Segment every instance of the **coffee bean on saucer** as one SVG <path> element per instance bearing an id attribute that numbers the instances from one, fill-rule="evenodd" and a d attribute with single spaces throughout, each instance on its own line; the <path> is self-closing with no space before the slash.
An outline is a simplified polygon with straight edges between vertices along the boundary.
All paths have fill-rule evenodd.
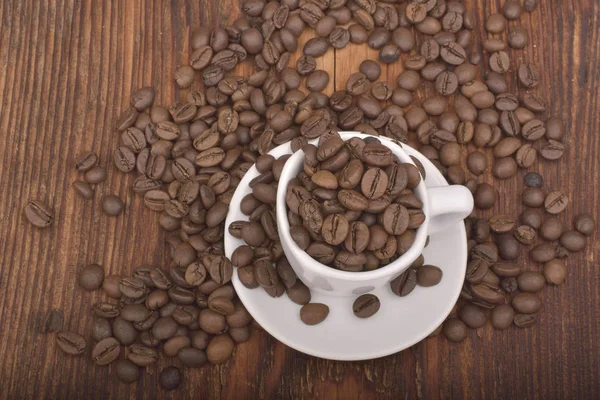
<path id="1" fill-rule="evenodd" d="M 365 294 L 358 297 L 354 302 L 353 307 L 353 311 L 356 316 L 360 318 L 368 318 L 374 315 L 379 310 L 380 306 L 380 302 L 377 296 L 370 294 Z"/>
<path id="2" fill-rule="evenodd" d="M 303 306 L 300 311 L 300 317 L 303 322 L 308 325 L 315 325 L 323 322 L 329 313 L 329 308 L 327 305 L 320 303 L 308 303 Z"/>

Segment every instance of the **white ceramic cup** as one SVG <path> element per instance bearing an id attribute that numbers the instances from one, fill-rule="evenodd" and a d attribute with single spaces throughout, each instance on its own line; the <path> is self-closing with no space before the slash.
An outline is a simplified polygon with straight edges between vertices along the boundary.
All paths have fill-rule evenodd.
<path id="1" fill-rule="evenodd" d="M 314 259 L 298 246 L 291 237 L 285 198 L 288 184 L 303 168 L 304 154 L 300 149 L 286 162 L 278 182 L 276 214 L 279 234 L 282 246 L 287 258 L 297 275 L 310 289 L 330 295 L 343 296 L 351 296 L 366 293 L 387 284 L 407 269 L 421 254 L 426 242 L 427 236 L 443 230 L 447 227 L 467 217 L 473 209 L 473 198 L 471 193 L 465 186 L 457 185 L 426 188 L 423 179 L 413 192 L 423 201 L 423 210 L 426 217 L 425 222 L 418 228 L 414 244 L 408 251 L 392 263 L 373 271 L 353 272 L 342 271 L 322 264 Z M 401 162 L 414 164 L 409 155 L 391 139 L 384 137 L 378 137 L 382 144 L 390 148 Z M 353 137 L 365 138 L 371 136 L 355 132 L 340 132 L 342 139 L 346 141 Z M 418 158 L 425 158 L 419 153 Z"/>

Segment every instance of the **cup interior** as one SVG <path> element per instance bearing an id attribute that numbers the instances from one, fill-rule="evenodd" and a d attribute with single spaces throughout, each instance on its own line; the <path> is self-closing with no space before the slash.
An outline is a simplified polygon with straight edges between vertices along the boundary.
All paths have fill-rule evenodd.
<path id="1" fill-rule="evenodd" d="M 418 258 L 424 248 L 427 236 L 429 221 L 429 207 L 427 193 L 423 177 L 417 187 L 413 190 L 423 203 L 423 211 L 425 215 L 425 221 L 417 230 L 415 241 L 409 250 L 394 261 L 387 265 L 371 271 L 352 272 L 339 270 L 321 263 L 313 258 L 298 246 L 289 233 L 290 227 L 287 215 L 287 206 L 285 199 L 288 184 L 303 168 L 303 162 L 304 154 L 302 150 L 298 150 L 286 163 L 281 174 L 278 187 L 276 213 L 281 241 L 286 243 L 287 247 L 294 253 L 287 256 L 296 257 L 304 267 L 313 271 L 330 277 L 352 281 L 359 281 L 369 279 L 376 279 L 388 276 L 392 279 L 401 274 L 414 261 Z M 409 155 L 404 151 L 399 143 L 385 137 L 377 137 L 381 143 L 391 149 L 393 153 L 403 163 L 415 164 Z M 354 132 L 340 132 L 341 138 L 346 141 L 353 137 L 366 138 L 372 136 Z M 316 140 L 309 142 L 316 145 Z"/>

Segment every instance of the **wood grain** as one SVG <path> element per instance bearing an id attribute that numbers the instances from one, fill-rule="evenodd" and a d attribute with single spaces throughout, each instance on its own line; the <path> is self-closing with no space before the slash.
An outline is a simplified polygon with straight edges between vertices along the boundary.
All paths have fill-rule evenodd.
<path id="1" fill-rule="evenodd" d="M 421 398 L 426 399 L 495 398 L 592 399 L 600 394 L 600 305 L 599 238 L 593 235 L 586 250 L 568 259 L 568 277 L 564 286 L 543 290 L 544 309 L 535 328 L 497 332 L 488 326 L 470 334 L 465 342 L 453 345 L 441 338 L 430 338 L 401 353 L 377 360 L 349 363 L 320 360 L 289 349 L 264 332 L 254 332 L 250 342 L 238 347 L 234 358 L 223 365 L 185 373 L 185 388 L 167 395 L 158 388 L 156 368 L 149 368 L 137 384 L 120 385 L 108 367 L 94 367 L 88 357 L 67 357 L 56 348 L 54 336 L 40 333 L 44 316 L 52 307 L 64 310 L 67 329 L 87 334 L 90 325 L 89 308 L 101 294 L 83 292 L 76 287 L 76 272 L 88 262 L 100 262 L 110 273 L 125 273 L 142 264 L 161 264 L 166 255 L 156 216 L 144 208 L 131 189 L 132 177 L 118 173 L 111 165 L 107 182 L 98 186 L 93 202 L 84 202 L 69 187 L 79 177 L 73 167 L 74 156 L 91 149 L 99 153 L 103 166 L 110 165 L 110 155 L 118 142 L 115 126 L 116 116 L 127 106 L 130 94 L 138 87 L 152 84 L 158 88 L 157 101 L 168 104 L 180 96 L 171 79 L 176 67 L 188 62 L 189 32 L 202 25 L 224 24 L 240 15 L 237 5 L 227 1 L 139 0 L 58 0 L 50 2 L 6 0 L 0 3 L 0 360 L 0 398 L 183 398 L 187 399 L 252 398 Z M 533 169 L 544 174 L 547 189 L 561 189 L 569 193 L 571 205 L 563 217 L 569 224 L 575 212 L 589 211 L 599 220 L 600 140 L 600 6 L 596 0 L 544 0 L 533 14 L 524 13 L 519 22 L 530 31 L 530 45 L 523 51 L 510 51 L 513 79 L 520 60 L 536 62 L 543 73 L 538 92 L 550 101 L 547 116 L 560 116 L 568 122 L 567 153 L 561 163 L 539 162 Z M 327 92 L 344 87 L 346 80 L 364 58 L 376 58 L 377 53 L 363 46 L 355 46 L 330 52 L 318 64 L 333 75 Z M 21 210 L 30 197 L 48 201 L 57 212 L 53 229 L 39 230 L 27 223 Z M 496 210 L 516 213 L 523 172 L 517 179 L 499 183 L 501 197 Z M 101 215 L 97 200 L 105 193 L 119 194 L 126 202 L 126 212 L 116 219 Z M 481 36 L 483 16 L 499 10 L 500 1 L 465 0 L 466 6 L 478 15 L 477 37 Z M 383 70 L 392 85 L 402 67 L 398 64 Z M 170 360 L 161 360 L 160 368 L 170 364 Z M 481 179 L 492 181 L 490 173 Z"/>

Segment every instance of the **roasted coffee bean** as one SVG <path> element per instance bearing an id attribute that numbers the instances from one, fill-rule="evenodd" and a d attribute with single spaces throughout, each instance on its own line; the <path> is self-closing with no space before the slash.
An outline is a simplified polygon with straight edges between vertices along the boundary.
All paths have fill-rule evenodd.
<path id="1" fill-rule="evenodd" d="M 440 49 L 440 55 L 443 60 L 447 63 L 453 65 L 459 65 L 465 62 L 467 58 L 465 50 L 458 43 L 454 42 L 449 42 L 449 43 L 442 45 Z"/>
<path id="2" fill-rule="evenodd" d="M 77 158 L 75 165 L 76 170 L 80 172 L 85 172 L 95 167 L 98 163 L 98 155 L 94 152 L 87 152 Z"/>
<path id="3" fill-rule="evenodd" d="M 527 314 L 519 313 L 514 315 L 514 325 L 520 328 L 525 328 L 533 325 L 536 321 L 536 314 Z"/>
<path id="4" fill-rule="evenodd" d="M 446 338 L 451 341 L 456 342 L 461 342 L 466 338 L 467 334 L 467 328 L 465 324 L 460 320 L 456 318 L 450 318 L 444 322 L 443 327 L 443 332 Z"/>
<path id="5" fill-rule="evenodd" d="M 417 270 L 417 282 L 419 286 L 425 287 L 429 287 L 437 285 L 441 281 L 442 277 L 442 270 L 436 266 L 432 265 L 424 265 Z"/>
<path id="6" fill-rule="evenodd" d="M 497 214 L 492 216 L 489 220 L 489 225 L 491 230 L 497 233 L 503 233 L 511 231 L 514 227 L 515 223 L 514 219 L 510 216 L 505 214 Z"/>
<path id="7" fill-rule="evenodd" d="M 517 312 L 526 314 L 530 314 L 539 311 L 542 305 L 541 300 L 537 295 L 529 293 L 519 293 L 512 299 L 511 303 L 513 307 Z"/>
<path id="8" fill-rule="evenodd" d="M 490 185 L 486 183 L 482 183 L 478 185 L 478 186 L 476 191 L 474 195 L 475 206 L 480 209 L 487 209 L 491 208 L 494 204 L 496 200 L 497 192 L 495 188 Z"/>
<path id="9" fill-rule="evenodd" d="M 557 246 L 552 243 L 546 243 L 535 246 L 530 252 L 530 256 L 535 262 L 544 263 L 549 261 L 555 258 L 557 251 Z"/>
<path id="10" fill-rule="evenodd" d="M 365 294 L 360 296 L 354 301 L 353 306 L 353 311 L 356 316 L 360 318 L 368 318 L 376 314 L 380 307 L 380 301 L 378 297 L 374 295 L 370 294 Z"/>
<path id="11" fill-rule="evenodd" d="M 555 285 L 559 285 L 563 283 L 566 277 L 566 269 L 565 264 L 562 260 L 558 259 L 554 259 L 545 263 L 543 269 L 543 274 L 547 283 Z"/>
<path id="12" fill-rule="evenodd" d="M 35 226 L 42 228 L 49 227 L 53 223 L 54 219 L 54 213 L 52 209 L 46 204 L 40 201 L 36 200 L 31 200 L 26 204 L 24 211 L 25 215 L 29 222 Z"/>
<path id="13" fill-rule="evenodd" d="M 96 264 L 89 264 L 80 271 L 78 280 L 81 287 L 86 290 L 90 291 L 99 289 L 101 287 L 104 280 L 104 269 L 100 265 Z"/>
<path id="14" fill-rule="evenodd" d="M 529 226 L 525 225 L 520 225 L 515 231 L 515 238 L 520 242 L 529 245 L 534 244 L 537 238 L 537 234 L 536 230 Z"/>
<path id="15" fill-rule="evenodd" d="M 301 307 L 300 313 L 300 317 L 303 322 L 308 325 L 317 325 L 325 320 L 329 313 L 329 308 L 327 305 L 320 303 L 309 303 Z"/>
<path id="16" fill-rule="evenodd" d="M 458 312 L 458 318 L 464 322 L 468 327 L 475 329 L 480 328 L 484 326 L 486 322 L 486 317 L 484 311 L 480 308 L 475 305 L 467 303 L 460 308 Z"/>
<path id="17" fill-rule="evenodd" d="M 417 284 L 417 273 L 414 269 L 410 268 L 396 278 L 390 282 L 392 292 L 398 296 L 403 297 L 408 295 L 413 291 Z"/>
<path id="18" fill-rule="evenodd" d="M 518 285 L 520 290 L 524 292 L 530 292 L 534 293 L 542 290 L 545 284 L 545 279 L 543 275 L 539 272 L 535 271 L 526 271 L 522 273 L 517 277 Z"/>
<path id="19" fill-rule="evenodd" d="M 586 244 L 586 237 L 578 231 L 574 230 L 570 230 L 563 233 L 560 237 L 560 243 L 563 247 L 572 252 L 577 252 L 583 250 Z"/>
<path id="20" fill-rule="evenodd" d="M 490 67 L 494 72 L 499 73 L 503 73 L 507 72 L 510 67 L 510 60 L 508 54 L 504 51 L 499 51 L 494 53 L 490 56 L 489 63 Z"/>
<path id="21" fill-rule="evenodd" d="M 510 28 L 508 32 L 508 37 L 507 35 L 509 45 L 514 49 L 524 49 L 529 44 L 529 39 L 527 30 L 520 26 L 516 26 Z"/>
<path id="22" fill-rule="evenodd" d="M 120 381 L 127 384 L 135 382 L 139 380 L 140 368 L 127 359 L 117 360 L 114 365 L 115 374 L 116 374 Z"/>
<path id="23" fill-rule="evenodd" d="M 56 337 L 57 344 L 60 349 L 67 354 L 72 355 L 79 355 L 83 353 L 86 349 L 87 344 L 84 338 L 80 335 L 76 333 L 63 331 L 58 333 Z"/>
<path id="24" fill-rule="evenodd" d="M 109 337 L 99 341 L 94 348 L 92 354 L 92 358 L 95 364 L 100 365 L 107 365 L 111 363 L 117 359 L 121 351 L 121 347 L 119 342 L 113 337 Z"/>
<path id="25" fill-rule="evenodd" d="M 508 328 L 513 322 L 515 314 L 514 309 L 508 305 L 502 304 L 495 307 L 492 312 L 491 317 L 491 321 L 494 328 L 503 330 Z"/>
<path id="26" fill-rule="evenodd" d="M 111 216 L 117 216 L 122 212 L 123 208 L 123 202 L 118 196 L 114 195 L 107 195 L 102 197 L 102 207 L 105 214 Z"/>
<path id="27" fill-rule="evenodd" d="M 592 235 L 595 229 L 596 224 L 591 214 L 583 213 L 576 216 L 573 221 L 574 228 L 580 233 L 586 236 Z"/>
<path id="28" fill-rule="evenodd" d="M 551 191 L 546 197 L 544 201 L 544 206 L 547 213 L 552 214 L 558 214 L 566 209 L 568 202 L 568 198 L 565 194 L 560 191 Z"/>

